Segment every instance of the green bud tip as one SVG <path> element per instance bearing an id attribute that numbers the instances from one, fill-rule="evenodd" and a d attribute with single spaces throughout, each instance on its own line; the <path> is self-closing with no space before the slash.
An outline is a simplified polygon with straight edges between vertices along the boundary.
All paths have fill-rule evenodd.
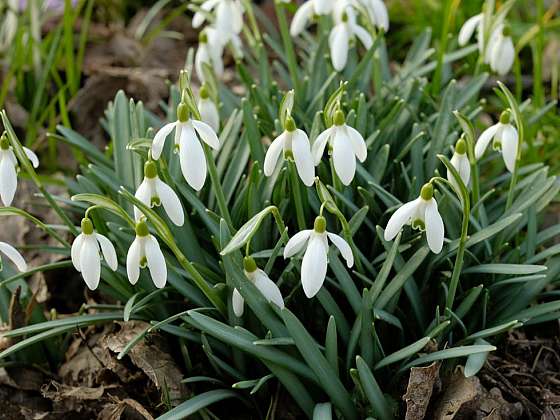
<path id="1" fill-rule="evenodd" d="M 207 43 L 208 41 L 208 37 L 206 33 L 205 32 L 201 32 L 199 36 L 199 43 Z"/>
<path id="2" fill-rule="evenodd" d="M 0 140 L 0 149 L 4 150 L 8 150 L 10 146 L 10 145 L 6 132 L 4 132 L 1 137 Z"/>
<path id="3" fill-rule="evenodd" d="M 288 116 L 285 121 L 285 130 L 289 132 L 292 132 L 296 130 L 296 125 L 294 119 L 290 116 Z"/>
<path id="4" fill-rule="evenodd" d="M 314 231 L 318 233 L 324 233 L 326 230 L 326 219 L 322 216 L 317 216 L 314 223 Z"/>
<path id="5" fill-rule="evenodd" d="M 150 160 L 145 163 L 144 170 L 144 174 L 146 178 L 152 179 L 157 177 L 157 168 L 155 162 Z"/>
<path id="6" fill-rule="evenodd" d="M 422 187 L 420 195 L 422 199 L 428 201 L 432 199 L 433 197 L 433 186 L 431 183 L 427 183 Z"/>
<path id="7" fill-rule="evenodd" d="M 502 35 L 505 37 L 510 37 L 512 32 L 511 27 L 510 25 L 505 25 L 502 31 Z"/>
<path id="8" fill-rule="evenodd" d="M 462 138 L 460 138 L 457 142 L 455 148 L 455 152 L 458 154 L 463 155 L 465 154 L 467 149 L 465 140 Z"/>
<path id="9" fill-rule="evenodd" d="M 348 19 L 348 15 L 345 11 L 342 15 L 342 21 L 344 22 L 348 22 L 349 18 Z"/>
<path id="10" fill-rule="evenodd" d="M 183 102 L 181 102 L 178 107 L 177 110 L 177 117 L 180 122 L 184 122 L 188 121 L 189 117 L 189 113 L 188 106 Z"/>
<path id="11" fill-rule="evenodd" d="M 257 269 L 257 265 L 254 259 L 250 256 L 246 256 L 243 261 L 244 270 L 249 273 L 252 273 L 256 271 Z"/>
<path id="12" fill-rule="evenodd" d="M 94 229 L 93 226 L 92 221 L 88 218 L 83 218 L 81 222 L 81 229 L 84 234 L 89 235 L 93 234 Z"/>
<path id="13" fill-rule="evenodd" d="M 505 124 L 509 124 L 511 119 L 511 113 L 509 109 L 502 112 L 500 118 L 500 123 Z"/>
<path id="14" fill-rule="evenodd" d="M 139 237 L 145 237 L 149 235 L 149 230 L 147 225 L 145 221 L 141 221 L 137 223 L 135 228 L 136 234 Z"/>
<path id="15" fill-rule="evenodd" d="M 345 124 L 345 117 L 344 112 L 339 109 L 335 112 L 333 120 L 335 125 L 337 126 L 341 126 Z"/>
<path id="16" fill-rule="evenodd" d="M 206 83 L 204 83 L 200 89 L 199 94 L 199 95 L 201 99 L 207 99 L 211 96 L 210 95 L 209 89 Z"/>

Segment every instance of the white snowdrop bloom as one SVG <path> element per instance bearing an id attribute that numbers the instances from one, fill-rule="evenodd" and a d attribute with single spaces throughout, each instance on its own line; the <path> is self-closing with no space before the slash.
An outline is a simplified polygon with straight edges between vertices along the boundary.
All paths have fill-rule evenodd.
<path id="1" fill-rule="evenodd" d="M 214 102 L 210 97 L 206 84 L 203 84 L 200 90 L 199 95 L 199 100 L 197 106 L 201 116 L 201 120 L 207 124 L 217 133 L 219 130 L 220 124 L 220 120 L 218 108 Z"/>
<path id="2" fill-rule="evenodd" d="M 193 17 L 192 24 L 194 28 L 200 27 L 206 20 L 208 14 L 213 14 L 215 18 L 214 24 L 219 31 L 225 34 L 233 33 L 238 34 L 242 31 L 243 25 L 243 18 L 244 10 L 240 0 L 206 0 L 201 6 L 201 11 L 196 12 Z"/>
<path id="3" fill-rule="evenodd" d="M 354 257 L 351 249 L 348 243 L 340 236 L 326 231 L 326 219 L 322 216 L 318 216 L 315 220 L 313 230 L 303 230 L 293 236 L 288 242 L 284 250 L 284 257 L 285 259 L 293 256 L 305 248 L 305 252 L 303 258 L 301 268 L 301 281 L 306 297 L 311 298 L 316 295 L 323 285 L 326 275 L 327 269 L 329 245 L 328 242 L 329 239 L 338 249 L 345 260 L 348 268 L 352 267 L 354 263 Z"/>
<path id="4" fill-rule="evenodd" d="M 175 225 L 180 226 L 184 225 L 184 215 L 180 200 L 177 195 L 170 186 L 161 181 L 157 173 L 156 165 L 152 160 L 145 163 L 144 172 L 144 179 L 136 191 L 135 197 L 147 206 L 151 208 L 162 205 L 170 219 Z M 135 220 L 139 221 L 143 214 L 137 207 L 134 207 Z"/>
<path id="5" fill-rule="evenodd" d="M 5 132 L 0 139 L 0 198 L 4 206 L 10 206 L 14 198 L 17 187 L 17 170 L 18 162 Z M 23 147 L 25 154 L 35 168 L 39 167 L 39 161 L 37 156 L 34 152 L 27 148 Z"/>
<path id="6" fill-rule="evenodd" d="M 207 172 L 207 164 L 203 148 L 201 141 L 207 144 L 215 150 L 219 149 L 219 140 L 213 129 L 206 123 L 191 118 L 187 105 L 182 102 L 177 108 L 178 121 L 169 123 L 162 127 L 156 134 L 153 141 L 151 153 L 154 159 L 158 160 L 161 155 L 167 136 L 175 129 L 175 151 L 178 151 L 182 173 L 188 184 L 194 189 L 198 191 L 204 186 Z"/>
<path id="7" fill-rule="evenodd" d="M 13 262 L 17 269 L 21 272 L 27 271 L 27 265 L 24 259 L 20 253 L 11 245 L 7 243 L 0 241 L 0 254 L 4 254 L 7 258 Z M 2 268 L 2 261 L 0 256 L 0 271 Z"/>
<path id="8" fill-rule="evenodd" d="M 467 154 L 467 146 L 465 140 L 461 138 L 456 144 L 454 152 L 450 162 L 457 171 L 460 177 L 467 189 L 469 184 L 471 171 L 470 163 Z M 456 181 L 451 172 L 447 169 L 447 178 L 452 185 L 453 185 L 457 192 L 461 191 Z"/>
<path id="9" fill-rule="evenodd" d="M 377 27 L 382 29 L 387 32 L 389 28 L 389 15 L 386 6 L 382 0 L 358 0 L 359 3 L 365 8 L 372 23 Z"/>
<path id="10" fill-rule="evenodd" d="M 458 42 L 460 46 L 465 46 L 472 37 L 475 31 L 477 32 L 477 38 L 479 46 L 479 51 L 482 52 L 483 48 L 483 36 L 484 18 L 484 14 L 480 13 L 467 19 L 461 28 L 458 37 Z"/>
<path id="11" fill-rule="evenodd" d="M 314 142 L 312 150 L 315 165 L 318 165 L 321 160 L 325 147 L 328 143 L 331 150 L 335 170 L 338 176 L 344 185 L 349 185 L 352 181 L 354 177 L 356 169 L 356 156 L 360 162 L 364 162 L 367 156 L 367 149 L 366 144 L 361 134 L 355 129 L 347 125 L 346 126 L 344 114 L 339 110 L 335 112 L 334 121 L 334 125 L 321 133 Z"/>
<path id="12" fill-rule="evenodd" d="M 315 172 L 309 139 L 306 133 L 302 129 L 297 129 L 294 121 L 292 117 L 288 116 L 285 123 L 285 131 L 272 142 L 267 151 L 264 163 L 264 174 L 269 177 L 273 173 L 281 153 L 283 152 L 284 159 L 294 159 L 299 177 L 306 186 L 311 186 L 314 182 Z"/>
<path id="13" fill-rule="evenodd" d="M 76 270 L 81 273 L 84 280 L 90 290 L 94 290 L 98 287 L 101 271 L 101 265 L 100 248 L 104 259 L 111 270 L 116 271 L 118 267 L 118 262 L 115 248 L 108 238 L 95 232 L 91 220 L 87 217 L 81 220 L 81 227 L 82 233 L 75 238 L 71 248 L 71 260 Z"/>
<path id="14" fill-rule="evenodd" d="M 346 65 L 350 46 L 350 41 L 357 37 L 367 50 L 372 46 L 373 42 L 372 38 L 368 31 L 357 23 L 355 12 L 348 1 L 342 1 L 340 6 L 337 5 L 334 15 L 336 24 L 331 31 L 329 37 L 329 44 L 332 64 L 336 71 L 342 71 Z"/>
<path id="15" fill-rule="evenodd" d="M 6 49 L 11 45 L 18 28 L 18 17 L 16 13 L 18 9 L 18 0 L 7 0 L 7 5 L 6 12 L 3 18 L 3 22 L 0 23 L 0 51 L 4 51 Z"/>
<path id="16" fill-rule="evenodd" d="M 129 280 L 132 285 L 136 284 L 140 275 L 140 268 L 148 267 L 154 285 L 158 288 L 163 288 L 167 280 L 167 269 L 164 256 L 161 250 L 157 239 L 149 233 L 148 227 L 145 221 L 141 221 L 136 224 L 136 237 L 129 248 L 127 256 L 127 272 Z"/>
<path id="17" fill-rule="evenodd" d="M 328 15 L 332 12 L 335 0 L 308 0 L 301 5 L 296 12 L 292 20 L 290 28 L 290 34 L 294 37 L 298 36 L 310 23 L 314 16 Z"/>
<path id="18" fill-rule="evenodd" d="M 218 31 L 218 30 L 212 27 L 206 27 L 199 37 L 199 44 L 195 56 L 195 68 L 198 79 L 204 82 L 206 79 L 204 69 L 205 65 L 211 66 L 210 67 L 218 78 L 222 76 L 224 72 L 224 66 L 222 57 L 225 44 L 227 43 L 227 39 L 222 36 Z"/>
<path id="19" fill-rule="evenodd" d="M 384 237 L 386 241 L 392 241 L 406 224 L 411 225 L 413 229 L 425 230 L 428 244 L 431 251 L 437 254 L 441 252 L 443 246 L 444 236 L 444 224 L 438 209 L 437 203 L 433 196 L 433 187 L 431 183 L 423 185 L 420 196 L 416 199 L 403 205 L 393 214 L 389 220 L 384 233 Z"/>
<path id="20" fill-rule="evenodd" d="M 268 301 L 273 303 L 277 306 L 282 309 L 284 308 L 284 300 L 278 287 L 268 276 L 264 271 L 258 268 L 253 258 L 251 257 L 245 257 L 244 262 L 244 272 L 247 279 L 253 283 L 256 287 Z M 242 317 L 244 310 L 244 299 L 237 289 L 234 289 L 232 297 L 232 304 L 234 312 L 237 317 Z"/>
<path id="21" fill-rule="evenodd" d="M 481 134 L 476 143 L 475 148 L 475 158 L 480 159 L 486 150 L 492 139 L 494 150 L 501 151 L 505 165 L 509 172 L 514 172 L 519 146 L 519 138 L 517 129 L 510 123 L 511 117 L 511 112 L 508 109 L 501 114 L 499 123 L 488 128 Z"/>
<path id="22" fill-rule="evenodd" d="M 490 65 L 491 69 L 498 74 L 503 76 L 509 72 L 513 65 L 515 57 L 515 50 L 513 42 L 510 36 L 510 27 L 500 24 L 493 32 L 488 43 L 486 54 L 486 63 Z"/>

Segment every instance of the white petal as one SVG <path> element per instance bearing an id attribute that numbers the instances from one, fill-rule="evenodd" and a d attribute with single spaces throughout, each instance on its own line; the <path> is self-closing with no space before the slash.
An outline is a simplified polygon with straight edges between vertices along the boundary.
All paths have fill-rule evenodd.
<path id="1" fill-rule="evenodd" d="M 280 291 L 278 287 L 266 274 L 263 270 L 258 269 L 255 275 L 254 279 L 255 285 L 263 295 L 268 301 L 273 303 L 282 309 L 284 308 L 284 301 Z"/>
<path id="2" fill-rule="evenodd" d="M 14 198 L 17 187 L 17 175 L 15 167 L 12 161 L 3 153 L 0 158 L 0 197 L 2 201 L 5 206 L 10 206 Z"/>
<path id="3" fill-rule="evenodd" d="M 217 151 L 220 147 L 219 139 L 213 129 L 207 124 L 201 121 L 193 120 L 192 121 L 194 128 L 199 135 L 202 140 L 211 147 Z"/>
<path id="4" fill-rule="evenodd" d="M 518 134 L 516 129 L 512 125 L 508 124 L 503 127 L 501 142 L 502 146 L 502 154 L 505 165 L 509 172 L 513 173 L 515 168 L 517 158 L 518 148 Z"/>
<path id="5" fill-rule="evenodd" d="M 290 238 L 284 250 L 284 259 L 288 258 L 298 253 L 303 249 L 313 230 L 304 230 L 299 232 Z"/>
<path id="6" fill-rule="evenodd" d="M 234 314 L 238 317 L 242 316 L 244 312 L 244 299 L 237 289 L 234 289 L 232 296 L 232 302 L 233 310 Z"/>
<path id="7" fill-rule="evenodd" d="M 483 132 L 478 139 L 475 146 L 475 155 L 476 159 L 480 159 L 484 153 L 490 142 L 500 127 L 500 122 L 490 127 L 483 131 Z"/>
<path id="8" fill-rule="evenodd" d="M 515 56 L 515 49 L 512 41 L 510 37 L 503 37 L 501 42 L 497 43 L 493 50 L 492 55 L 492 60 L 491 64 L 493 69 L 500 75 L 506 75 L 510 70 L 514 62 Z"/>
<path id="9" fill-rule="evenodd" d="M 346 65 L 348 55 L 349 43 L 349 35 L 346 24 L 342 23 L 335 26 L 331 31 L 329 38 L 329 42 L 331 58 L 334 69 L 339 72 L 343 70 Z"/>
<path id="10" fill-rule="evenodd" d="M 332 11 L 333 7 L 333 0 L 311 0 L 313 1 L 309 1 L 309 3 L 313 3 L 314 10 L 317 15 L 324 15 L 328 14 Z"/>
<path id="11" fill-rule="evenodd" d="M 205 11 L 203 12 L 196 12 L 194 16 L 193 17 L 192 24 L 193 28 L 197 28 L 201 26 L 204 22 L 206 19 L 206 15 L 204 12 L 209 12 L 218 4 L 220 0 L 206 0 L 201 6 L 202 11 Z"/>
<path id="12" fill-rule="evenodd" d="M 364 139 L 362 135 L 355 129 L 349 126 L 344 126 L 350 139 L 355 153 L 360 162 L 364 162 L 367 157 L 367 147 Z"/>
<path id="13" fill-rule="evenodd" d="M 4 242 L 0 242 L 0 251 L 8 257 L 16 266 L 19 271 L 23 272 L 27 271 L 27 264 L 22 256 L 13 246 L 9 244 Z"/>
<path id="14" fill-rule="evenodd" d="M 335 170 L 338 176 L 344 185 L 349 185 L 352 181 L 354 177 L 356 168 L 356 158 L 351 140 L 347 137 L 345 131 L 339 128 L 334 135 L 333 150 L 333 161 Z"/>
<path id="15" fill-rule="evenodd" d="M 149 235 L 145 242 L 145 252 L 148 266 L 154 285 L 158 288 L 162 288 L 165 286 L 167 278 L 167 268 L 164 256 L 156 239 L 153 235 Z"/>
<path id="16" fill-rule="evenodd" d="M 292 20 L 290 28 L 290 32 L 291 36 L 295 37 L 299 35 L 305 28 L 310 20 L 314 12 L 313 7 L 313 1 L 307 1 L 299 7 L 294 16 Z"/>
<path id="17" fill-rule="evenodd" d="M 358 25 L 353 25 L 352 28 L 353 33 L 356 35 L 365 48 L 369 50 L 373 44 L 373 40 L 370 34 L 368 33 L 366 29 Z"/>
<path id="18" fill-rule="evenodd" d="M 202 121 L 210 126 L 214 132 L 218 132 L 220 124 L 219 113 L 216 104 L 212 100 L 207 98 L 208 99 L 200 99 L 198 105 L 199 113 L 200 111 Z"/>
<path id="19" fill-rule="evenodd" d="M 465 22 L 460 30 L 458 37 L 458 42 L 460 46 L 466 45 L 472 36 L 475 30 L 482 22 L 483 14 L 479 14 L 474 16 L 473 16 L 466 21 Z"/>
<path id="20" fill-rule="evenodd" d="M 469 160 L 466 154 L 464 154 L 460 156 L 458 164 L 458 171 L 461 178 L 466 187 L 468 187 L 470 180 L 471 168 Z"/>
<path id="21" fill-rule="evenodd" d="M 427 241 L 430 248 L 433 252 L 437 254 L 441 252 L 443 246 L 444 236 L 444 224 L 440 214 L 439 213 L 436 201 L 432 198 L 426 205 L 425 220 Z"/>
<path id="22" fill-rule="evenodd" d="M 206 44 L 199 44 L 198 48 L 195 55 L 195 67 L 196 73 L 200 81 L 204 82 L 206 79 L 204 69 L 205 64 L 212 66 L 212 61 L 209 54 L 208 45 Z"/>
<path id="23" fill-rule="evenodd" d="M 173 122 L 165 125 L 157 132 L 153 140 L 151 152 L 153 159 L 158 160 L 162 153 L 166 138 L 173 130 L 177 124 L 177 122 Z"/>
<path id="24" fill-rule="evenodd" d="M 135 196 L 138 200 L 146 205 L 146 206 L 151 207 L 151 201 L 153 192 L 150 186 L 150 183 L 145 177 L 143 181 L 139 186 L 135 194 Z M 144 214 L 134 205 L 134 210 L 135 220 L 138 221 Z"/>
<path id="25" fill-rule="evenodd" d="M 158 178 L 155 182 L 155 186 L 157 194 L 160 199 L 163 206 L 167 214 L 173 223 L 178 226 L 182 226 L 184 223 L 184 214 L 182 206 L 179 198 L 173 189 Z"/>
<path id="26" fill-rule="evenodd" d="M 288 133 L 284 132 L 274 140 L 269 147 L 265 156 L 264 165 L 264 174 L 267 176 L 271 176 L 276 166 L 279 157 L 283 149 L 287 134 Z"/>
<path id="27" fill-rule="evenodd" d="M 26 155 L 32 164 L 32 165 L 34 168 L 38 168 L 39 166 L 39 160 L 37 156 L 33 151 L 26 147 L 23 147 L 23 149 Z"/>
<path id="28" fill-rule="evenodd" d="M 315 175 L 315 171 L 310 144 L 307 134 L 302 130 L 298 129 L 293 133 L 292 142 L 292 148 L 294 159 L 299 176 L 306 186 L 313 186 Z"/>
<path id="29" fill-rule="evenodd" d="M 202 146 L 195 133 L 194 129 L 190 126 L 187 125 L 182 128 L 180 140 L 180 149 L 179 153 L 181 169 L 184 177 L 189 185 L 198 192 L 204 186 L 207 170 L 205 155 Z"/>
<path id="30" fill-rule="evenodd" d="M 354 257 L 351 248 L 347 242 L 343 238 L 336 234 L 327 232 L 328 237 L 339 250 L 341 254 L 346 261 L 347 267 L 350 268 L 354 265 Z"/>
<path id="31" fill-rule="evenodd" d="M 115 249 L 113 245 L 108 238 L 100 234 L 96 233 L 95 236 L 100 245 L 103 256 L 108 266 L 114 271 L 116 271 L 118 267 L 118 262 L 116 253 Z"/>
<path id="32" fill-rule="evenodd" d="M 100 261 L 99 249 L 97 241 L 93 235 L 86 235 L 81 248 L 80 257 L 80 261 L 81 273 L 87 286 L 91 290 L 95 290 L 99 283 L 101 270 Z"/>
<path id="33" fill-rule="evenodd" d="M 329 139 L 336 127 L 332 126 L 321 133 L 315 140 L 312 147 L 312 153 L 315 165 L 319 164 L 323 156 L 325 147 Z"/>
<path id="34" fill-rule="evenodd" d="M 310 239 L 301 266 L 301 281 L 305 294 L 309 299 L 316 295 L 321 288 L 325 279 L 327 268 L 327 253 L 323 241 L 319 235 L 313 235 Z"/>
<path id="35" fill-rule="evenodd" d="M 386 32 L 389 28 L 389 17 L 387 9 L 384 3 L 380 0 L 370 0 L 371 9 L 370 9 L 373 14 L 373 19 L 375 24 Z"/>
<path id="36" fill-rule="evenodd" d="M 387 225 L 385 229 L 384 236 L 385 241 L 390 241 L 394 239 L 401 230 L 405 224 L 409 223 L 412 216 L 415 212 L 420 203 L 421 198 L 408 202 L 403 205 L 398 209 L 393 214 L 389 220 Z"/>
<path id="37" fill-rule="evenodd" d="M 80 266 L 80 258 L 81 248 L 83 244 L 84 236 L 83 232 L 77 236 L 72 244 L 71 251 L 71 259 L 74 266 L 77 271 L 79 272 L 81 271 Z"/>
<path id="38" fill-rule="evenodd" d="M 131 284 L 134 285 L 136 284 L 139 278 L 140 272 L 140 262 L 142 251 L 142 239 L 136 237 L 130 246 L 127 255 L 127 272 L 128 278 Z"/>

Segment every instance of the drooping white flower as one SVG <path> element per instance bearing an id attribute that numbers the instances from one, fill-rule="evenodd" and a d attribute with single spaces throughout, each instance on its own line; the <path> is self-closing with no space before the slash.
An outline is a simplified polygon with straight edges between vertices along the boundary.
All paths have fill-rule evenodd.
<path id="1" fill-rule="evenodd" d="M 508 73 L 511 69 L 513 65 L 515 57 L 515 48 L 511 36 L 509 35 L 510 31 L 509 27 L 501 24 L 492 32 L 488 43 L 485 60 L 490 66 L 493 71 L 502 76 Z"/>
<path id="2" fill-rule="evenodd" d="M 215 22 L 214 23 L 217 29 L 226 36 L 231 33 L 238 34 L 242 31 L 243 25 L 243 18 L 244 10 L 240 0 L 206 0 L 201 6 L 201 11 L 196 12 L 193 17 L 192 24 L 194 28 L 200 27 L 206 20 L 208 14 L 213 14 L 215 18 Z"/>
<path id="3" fill-rule="evenodd" d="M 82 233 L 75 238 L 71 248 L 71 256 L 72 262 L 76 270 L 81 273 L 89 289 L 94 290 L 98 287 L 101 271 L 101 265 L 100 248 L 104 259 L 111 270 L 116 271 L 118 267 L 118 262 L 115 248 L 108 238 L 103 235 L 94 232 L 93 224 L 89 218 L 83 218 L 81 224 Z"/>
<path id="4" fill-rule="evenodd" d="M 393 214 L 389 220 L 384 233 L 384 237 L 387 242 L 393 240 L 405 225 L 409 224 L 415 229 L 426 231 L 426 236 L 429 247 L 436 254 L 441 252 L 443 246 L 444 236 L 444 224 L 438 209 L 437 203 L 433 196 L 433 187 L 431 183 L 423 185 L 420 196 L 416 199 L 403 205 Z"/>
<path id="5" fill-rule="evenodd" d="M 127 256 L 127 272 L 129 280 L 132 285 L 136 284 L 140 275 L 140 268 L 148 267 L 154 285 L 158 288 L 163 288 L 167 280 L 167 268 L 164 256 L 161 250 L 157 239 L 149 233 L 148 227 L 145 221 L 141 221 L 136 224 L 136 237 L 129 248 Z"/>
<path id="6" fill-rule="evenodd" d="M 457 171 L 460 177 L 467 189 L 469 184 L 471 171 L 470 163 L 467 154 L 467 148 L 465 140 L 461 138 L 456 144 L 454 152 L 450 162 Z M 456 181 L 451 171 L 447 170 L 447 178 L 457 191 L 459 192 L 460 190 L 459 186 Z"/>
<path id="7" fill-rule="evenodd" d="M 364 162 L 367 156 L 367 149 L 366 144 L 361 134 L 355 129 L 346 124 L 344 115 L 342 111 L 336 110 L 334 118 L 334 125 L 324 131 L 318 136 L 313 145 L 312 150 L 315 165 L 318 165 L 323 155 L 325 147 L 328 143 L 331 150 L 335 170 L 338 176 L 344 185 L 349 185 L 352 181 L 354 177 L 356 169 L 356 156 L 360 162 Z"/>
<path id="8" fill-rule="evenodd" d="M 298 36 L 309 24 L 314 16 L 329 15 L 332 11 L 335 0 L 308 0 L 301 5 L 296 12 L 292 20 L 290 28 L 290 34 L 294 37 Z"/>
<path id="9" fill-rule="evenodd" d="M 253 283 L 256 287 L 268 301 L 273 303 L 283 310 L 284 307 L 284 301 L 278 286 L 272 281 L 264 271 L 258 268 L 253 258 L 247 256 L 244 260 L 244 272 L 247 279 Z M 237 317 L 242 317 L 244 310 L 244 299 L 237 289 L 234 289 L 232 300 L 233 311 Z"/>
<path id="10" fill-rule="evenodd" d="M 218 108 L 214 102 L 211 98 L 206 84 L 203 84 L 200 90 L 199 95 L 199 100 L 197 105 L 201 116 L 201 120 L 207 124 L 217 133 L 219 129 L 220 125 L 220 120 Z"/>
<path id="11" fill-rule="evenodd" d="M 135 197 L 147 206 L 151 208 L 155 206 L 163 205 L 163 207 L 170 219 L 176 225 L 181 227 L 184 223 L 184 215 L 182 206 L 179 198 L 170 186 L 160 180 L 155 163 L 152 160 L 145 163 L 144 172 L 144 179 L 136 191 Z M 134 207 L 135 220 L 139 221 L 142 216 L 142 212 L 136 207 Z"/>
<path id="12" fill-rule="evenodd" d="M 386 33 L 389 28 L 389 15 L 386 6 L 382 0 L 357 0 L 366 10 L 370 19 L 374 26 L 383 29 Z"/>
<path id="13" fill-rule="evenodd" d="M 5 132 L 0 139 L 0 198 L 4 206 L 10 206 L 17 190 L 17 170 L 18 162 Z M 34 152 L 27 148 L 23 147 L 25 154 L 35 168 L 39 167 L 39 161 L 37 156 Z"/>
<path id="14" fill-rule="evenodd" d="M 264 164 L 264 174 L 269 177 L 273 173 L 281 153 L 283 152 L 285 160 L 293 158 L 295 162 L 298 174 L 300 178 L 306 186 L 311 186 L 314 182 L 315 172 L 309 139 L 306 133 L 302 129 L 297 129 L 294 121 L 292 117 L 288 115 L 285 125 L 285 131 L 272 142 L 266 153 Z"/>
<path id="15" fill-rule="evenodd" d="M 348 268 L 352 267 L 354 263 L 354 257 L 351 249 L 347 242 L 340 236 L 326 231 L 326 221 L 324 217 L 318 216 L 315 220 L 313 230 L 303 230 L 294 235 L 288 242 L 284 250 L 284 258 L 289 258 L 306 248 L 302 262 L 301 269 L 301 281 L 306 297 L 311 298 L 316 295 L 323 285 L 326 276 L 329 250 L 328 240 L 330 240 L 338 249 L 345 260 Z"/>
<path id="16" fill-rule="evenodd" d="M 483 52 L 483 38 L 484 18 L 484 14 L 480 13 L 469 18 L 465 22 L 461 28 L 458 37 L 458 42 L 460 46 L 465 46 L 471 38 L 476 29 L 477 37 L 479 52 Z"/>
<path id="17" fill-rule="evenodd" d="M 209 66 L 218 78 L 222 76 L 224 72 L 224 66 L 222 57 L 224 48 L 227 41 L 218 31 L 218 30 L 212 27 L 207 27 L 200 33 L 198 49 L 195 55 L 195 68 L 198 79 L 204 82 L 206 79 L 205 71 L 204 70 L 205 66 Z"/>
<path id="18" fill-rule="evenodd" d="M 178 106 L 177 115 L 179 116 L 177 121 L 164 125 L 156 134 L 152 146 L 152 157 L 156 160 L 160 158 L 167 136 L 175 129 L 175 150 L 178 151 L 182 173 L 188 184 L 194 189 L 198 191 L 204 186 L 207 172 L 207 165 L 203 147 L 201 141 L 207 144 L 214 149 L 219 149 L 219 140 L 216 134 L 209 125 L 201 121 L 196 120 L 190 117 L 188 108 L 186 104 L 182 103 Z"/>
<path id="19" fill-rule="evenodd" d="M 493 141 L 493 149 L 501 152 L 505 165 L 509 172 L 513 173 L 515 168 L 519 145 L 519 137 L 517 129 L 510 123 L 511 117 L 511 112 L 508 109 L 501 114 L 499 123 L 488 128 L 481 134 L 476 143 L 475 148 L 475 155 L 476 159 L 480 159 L 486 150 L 491 140 Z"/>
<path id="20" fill-rule="evenodd" d="M 7 243 L 0 241 L 0 253 L 5 255 L 8 259 L 12 261 L 16 267 L 21 273 L 27 271 L 27 265 L 22 255 L 11 245 Z M 0 271 L 2 268 L 2 262 L 0 256 Z"/>

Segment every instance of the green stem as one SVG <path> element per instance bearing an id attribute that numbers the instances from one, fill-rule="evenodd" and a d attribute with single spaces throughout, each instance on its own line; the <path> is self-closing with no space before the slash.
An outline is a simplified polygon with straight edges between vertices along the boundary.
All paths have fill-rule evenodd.
<path id="1" fill-rule="evenodd" d="M 208 170 L 214 190 L 221 215 L 225 220 L 230 230 L 234 230 L 232 221 L 227 204 L 223 190 L 219 177 L 216 166 L 215 160 L 211 150 L 205 143 L 204 146 L 204 151 L 208 164 Z"/>
<path id="2" fill-rule="evenodd" d="M 291 36 L 289 30 L 286 16 L 284 12 L 282 3 L 278 0 L 274 0 L 275 4 L 275 10 L 280 29 L 281 36 L 286 54 L 286 59 L 293 86 L 298 92 L 299 83 L 297 61 Z"/>
<path id="3" fill-rule="evenodd" d="M 464 260 L 464 255 L 466 247 L 466 243 L 468 238 L 468 229 L 469 225 L 470 205 L 469 200 L 463 200 L 463 215 L 460 240 L 453 271 L 449 287 L 449 290 L 446 302 L 446 308 L 452 310 L 457 289 Z"/>
<path id="4" fill-rule="evenodd" d="M 305 214 L 303 206 L 298 174 L 297 173 L 297 169 L 295 163 L 292 159 L 288 159 L 288 168 L 289 174 L 292 193 L 295 204 L 297 221 L 299 229 L 302 230 L 306 229 L 306 221 Z"/>

